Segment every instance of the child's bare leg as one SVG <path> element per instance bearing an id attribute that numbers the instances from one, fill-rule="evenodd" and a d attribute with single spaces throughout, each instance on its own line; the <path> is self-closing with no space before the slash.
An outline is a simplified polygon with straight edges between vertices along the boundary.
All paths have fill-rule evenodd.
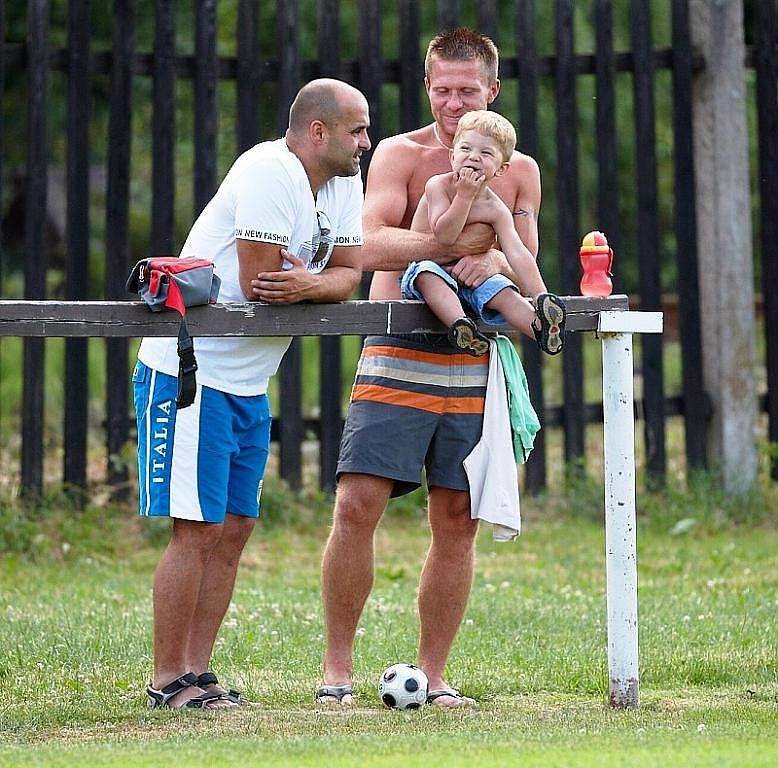
<path id="1" fill-rule="evenodd" d="M 455 291 L 439 276 L 429 272 L 422 272 L 415 278 L 415 286 L 435 315 L 449 328 L 448 339 L 453 346 L 473 356 L 480 356 L 486 354 L 489 350 L 489 340 L 478 330 L 474 321 L 467 317 L 460 301 Z"/>
<path id="2" fill-rule="evenodd" d="M 445 325 L 450 326 L 458 319 L 466 315 L 456 292 L 439 276 L 430 272 L 420 272 L 415 279 L 415 286 L 420 293 L 431 310 Z"/>
<path id="3" fill-rule="evenodd" d="M 535 308 L 529 300 L 510 287 L 506 287 L 495 295 L 485 306 L 500 313 L 511 326 L 533 339 L 534 339 L 533 323 L 537 317 Z"/>
<path id="4" fill-rule="evenodd" d="M 523 294 L 533 297 L 534 300 L 538 295 L 547 291 L 545 284 L 534 259 L 528 259 L 524 269 L 517 273 L 517 278 Z"/>

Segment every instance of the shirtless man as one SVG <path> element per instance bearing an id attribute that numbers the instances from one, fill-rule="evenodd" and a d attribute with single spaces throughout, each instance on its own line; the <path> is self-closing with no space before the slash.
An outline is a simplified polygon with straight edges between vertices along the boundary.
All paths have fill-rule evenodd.
<path id="1" fill-rule="evenodd" d="M 477 521 L 471 520 L 468 482 L 461 462 L 480 439 L 489 356 L 471 357 L 453 348 L 444 336 L 370 337 L 365 342 L 344 432 L 338 469 L 339 480 L 332 530 L 323 556 L 322 585 L 326 631 L 324 683 L 317 692 L 318 699 L 352 705 L 352 648 L 359 619 L 373 583 L 373 534 L 390 497 L 406 493 L 420 485 L 422 467 L 426 465 L 432 542 L 420 578 L 418 602 L 421 629 L 418 663 L 429 678 L 430 702 L 447 708 L 474 704 L 448 685 L 443 674 L 449 653 L 465 611 L 472 581 Z M 498 95 L 497 51 L 491 40 L 470 30 L 456 29 L 437 36 L 430 44 L 425 62 L 425 82 L 434 122 L 418 130 L 381 141 L 370 164 L 363 218 L 365 241 L 363 249 L 364 269 L 375 271 L 369 298 L 377 300 L 400 299 L 400 276 L 409 263 L 423 257 L 443 264 L 456 260 L 451 272 L 459 283 L 474 287 L 498 271 L 514 279 L 504 255 L 492 248 L 495 233 L 489 225 L 476 223 L 466 226 L 453 249 L 437 243 L 433 234 L 408 230 L 429 177 L 450 171 L 450 150 L 459 119 L 468 111 L 486 108 Z M 538 252 L 537 216 L 541 197 L 539 171 L 534 159 L 516 152 L 506 173 L 495 180 L 492 189 L 510 208 L 518 235 L 534 257 Z"/>

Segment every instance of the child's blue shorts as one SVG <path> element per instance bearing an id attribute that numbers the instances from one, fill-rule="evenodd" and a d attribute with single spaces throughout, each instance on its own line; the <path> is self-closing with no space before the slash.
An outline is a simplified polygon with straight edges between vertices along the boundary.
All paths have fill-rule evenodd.
<path id="1" fill-rule="evenodd" d="M 493 325 L 503 325 L 507 322 L 500 313 L 485 306 L 494 296 L 505 288 L 509 288 L 518 292 L 517 286 L 508 278 L 501 274 L 493 275 L 475 288 L 470 288 L 459 284 L 448 272 L 435 262 L 428 260 L 418 262 L 411 262 L 401 278 L 401 290 L 403 299 L 410 299 L 423 300 L 423 297 L 415 286 L 415 281 L 418 275 L 423 272 L 430 272 L 439 276 L 459 295 L 460 299 L 468 304 L 485 323 Z"/>
<path id="2" fill-rule="evenodd" d="M 260 492 L 269 449 L 271 419 L 267 395 L 237 396 L 199 385 L 194 403 L 179 412 L 176 406 L 177 378 L 152 369 L 138 361 L 133 374 L 134 396 L 138 427 L 139 513 L 144 516 L 165 516 L 196 521 L 224 523 L 226 513 L 253 518 L 258 517 Z"/>

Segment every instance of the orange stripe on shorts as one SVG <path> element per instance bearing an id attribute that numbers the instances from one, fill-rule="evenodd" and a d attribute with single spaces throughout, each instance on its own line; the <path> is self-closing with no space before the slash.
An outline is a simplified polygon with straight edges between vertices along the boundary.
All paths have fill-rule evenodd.
<path id="1" fill-rule="evenodd" d="M 362 400 L 409 407 L 439 414 L 449 413 L 468 414 L 483 414 L 485 397 L 444 397 L 391 388 L 374 384 L 356 384 L 352 390 L 352 401 Z"/>

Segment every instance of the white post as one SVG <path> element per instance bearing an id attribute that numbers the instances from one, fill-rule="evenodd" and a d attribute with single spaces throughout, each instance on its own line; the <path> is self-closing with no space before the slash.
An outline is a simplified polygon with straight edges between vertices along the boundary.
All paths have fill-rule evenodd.
<path id="1" fill-rule="evenodd" d="M 637 594 L 636 514 L 632 333 L 627 332 L 602 333 L 605 488 L 605 511 L 609 696 L 610 706 L 620 708 L 637 707 L 639 696 Z"/>

